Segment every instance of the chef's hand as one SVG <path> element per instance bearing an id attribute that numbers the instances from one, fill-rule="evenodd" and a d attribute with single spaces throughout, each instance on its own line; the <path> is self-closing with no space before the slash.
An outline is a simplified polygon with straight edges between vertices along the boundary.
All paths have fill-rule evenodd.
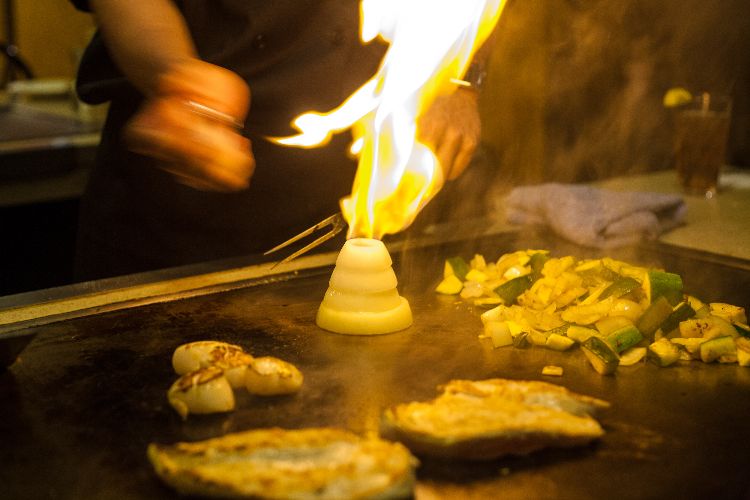
<path id="1" fill-rule="evenodd" d="M 250 91 L 245 82 L 234 72 L 191 57 L 173 65 L 158 78 L 155 92 L 147 98 L 142 107 L 125 128 L 125 139 L 133 151 L 159 159 L 161 168 L 173 174 L 179 182 L 201 190 L 216 191 L 237 191 L 247 187 L 255 167 L 250 141 L 241 135 L 232 122 L 243 123 L 249 107 Z"/>
<path id="2" fill-rule="evenodd" d="M 480 140 L 481 125 L 478 107 L 478 95 L 474 90 L 458 88 L 451 94 L 438 97 L 429 109 L 419 118 L 419 140 L 435 152 L 443 172 L 445 178 L 449 180 L 455 179 L 462 174 L 469 164 Z"/>

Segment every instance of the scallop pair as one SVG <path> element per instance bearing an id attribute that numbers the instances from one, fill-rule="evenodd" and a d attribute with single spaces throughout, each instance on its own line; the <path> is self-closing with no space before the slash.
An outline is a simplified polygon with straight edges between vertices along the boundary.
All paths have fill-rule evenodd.
<path id="1" fill-rule="evenodd" d="M 170 404 L 184 420 L 190 413 L 205 414 L 231 411 L 235 409 L 236 404 L 233 390 L 243 388 L 252 394 L 266 396 L 290 394 L 299 390 L 303 381 L 302 373 L 293 365 L 275 357 L 261 357 L 255 358 L 243 350 L 241 346 L 215 341 L 198 341 L 179 346 L 173 354 L 172 363 L 175 372 L 182 376 L 169 388 L 167 395 Z"/>

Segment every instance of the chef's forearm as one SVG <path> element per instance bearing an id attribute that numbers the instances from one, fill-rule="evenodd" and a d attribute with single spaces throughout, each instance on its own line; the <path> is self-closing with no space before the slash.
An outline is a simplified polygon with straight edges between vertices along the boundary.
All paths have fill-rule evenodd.
<path id="1" fill-rule="evenodd" d="M 144 94 L 149 95 L 155 90 L 159 75 L 176 63 L 196 56 L 196 52 L 184 19 L 179 11 L 171 0 L 90 0 L 90 5 L 109 50 L 115 62 L 128 79 Z"/>

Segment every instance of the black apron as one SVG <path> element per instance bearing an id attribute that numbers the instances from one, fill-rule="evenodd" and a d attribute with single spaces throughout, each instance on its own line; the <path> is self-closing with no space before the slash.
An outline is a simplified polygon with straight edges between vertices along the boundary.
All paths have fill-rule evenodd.
<path id="1" fill-rule="evenodd" d="M 321 149 L 299 149 L 273 145 L 263 137 L 291 135 L 290 120 L 306 110 L 330 111 L 374 74 L 385 49 L 381 44 L 361 45 L 359 38 L 359 0 L 184 0 L 178 4 L 186 19 L 201 58 L 234 71 L 248 81 L 253 96 L 245 130 L 252 141 L 257 166 L 249 189 L 231 194 L 198 191 L 175 182 L 173 177 L 156 167 L 154 160 L 126 151 L 121 141 L 121 129 L 141 105 L 142 96 L 117 73 L 98 35 L 88 47 L 79 69 L 78 92 L 84 102 L 111 102 L 94 171 L 81 204 L 76 268 L 78 279 L 92 279 L 261 252 L 282 241 L 338 210 L 338 200 L 350 192 L 356 165 L 345 153 L 350 137 L 345 133 Z"/>

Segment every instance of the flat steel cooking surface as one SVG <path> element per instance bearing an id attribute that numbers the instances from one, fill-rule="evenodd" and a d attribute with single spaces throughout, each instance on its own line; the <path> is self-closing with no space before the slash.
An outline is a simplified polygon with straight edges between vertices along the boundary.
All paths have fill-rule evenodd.
<path id="1" fill-rule="evenodd" d="M 749 498 L 750 476 L 745 472 L 750 461 L 750 369 L 731 365 L 706 365 L 699 362 L 661 369 L 649 363 L 620 369 L 615 377 L 599 376 L 578 351 L 563 353 L 542 349 L 493 348 L 476 337 L 482 329 L 478 311 L 452 297 L 439 296 L 432 291 L 441 276 L 443 258 L 459 253 L 469 258 L 475 251 L 491 258 L 521 248 L 540 248 L 544 241 L 502 235 L 476 242 L 407 250 L 395 257 L 400 292 L 411 302 L 415 323 L 406 331 L 385 336 L 359 337 L 328 334 L 314 326 L 315 313 L 325 291 L 331 268 L 305 270 L 280 281 L 76 319 L 37 328 L 37 336 L 14 365 L 0 375 L 1 488 L 3 498 L 169 498 L 177 496 L 158 481 L 145 457 L 147 443 L 201 439 L 258 427 L 338 426 L 358 432 L 376 430 L 382 410 L 392 404 L 435 397 L 437 385 L 455 378 L 478 379 L 500 377 L 549 381 L 612 402 L 612 409 L 599 416 L 607 435 L 592 446 L 571 450 L 551 450 L 483 463 L 421 461 L 416 498 L 573 498 L 577 499 Z M 236 411 L 223 415 L 191 417 L 184 423 L 166 402 L 166 390 L 176 378 L 170 364 L 172 350 L 184 342 L 212 339 L 241 344 L 254 355 L 273 355 L 296 364 L 305 375 L 305 384 L 297 396 L 262 398 L 239 394 Z M 687 291 L 709 301 L 729 301 L 748 307 L 750 270 L 746 262 L 721 263 L 702 255 L 691 255 L 655 247 L 620 256 L 642 264 L 658 264 L 683 275 Z M 541 377 L 542 366 L 557 364 L 565 369 L 564 377 Z M 585 256 L 575 249 L 558 247 L 553 254 Z"/>

